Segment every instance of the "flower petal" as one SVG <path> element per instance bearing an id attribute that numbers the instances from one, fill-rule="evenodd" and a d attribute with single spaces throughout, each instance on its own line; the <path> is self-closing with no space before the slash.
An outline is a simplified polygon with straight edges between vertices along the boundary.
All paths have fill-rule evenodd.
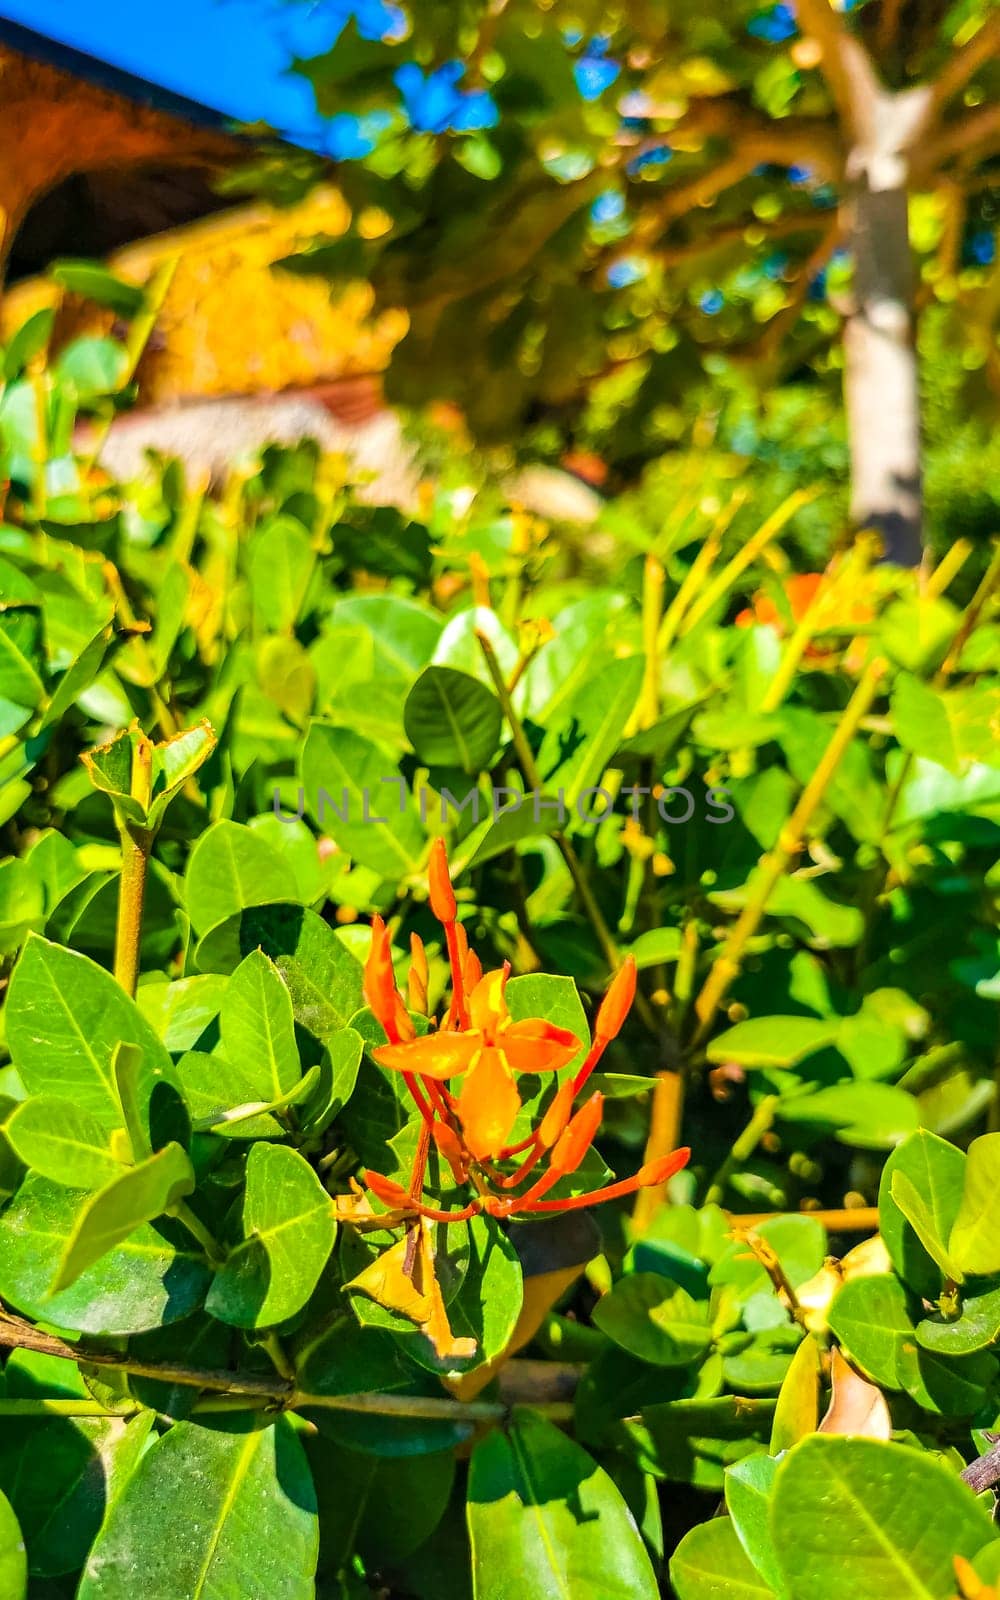
<path id="1" fill-rule="evenodd" d="M 499 1027 L 508 1017 L 505 993 L 509 967 L 492 970 L 483 976 L 469 995 L 469 1010 L 472 1026 L 488 1034 Z"/>
<path id="2" fill-rule="evenodd" d="M 558 1070 L 573 1059 L 583 1046 L 581 1040 L 571 1032 L 540 1019 L 527 1019 L 510 1025 L 501 1035 L 500 1044 L 511 1068 L 516 1072 L 531 1073 Z"/>
<path id="3" fill-rule="evenodd" d="M 382 1066 L 444 1081 L 466 1071 L 482 1047 L 482 1037 L 477 1033 L 435 1032 L 402 1044 L 385 1045 L 372 1051 L 373 1058 Z"/>
<path id="4" fill-rule="evenodd" d="M 466 1144 L 473 1156 L 480 1160 L 494 1159 L 506 1142 L 521 1106 L 521 1101 L 512 1077 L 505 1066 L 499 1050 L 486 1047 L 464 1082 L 458 1102 L 458 1111 Z"/>

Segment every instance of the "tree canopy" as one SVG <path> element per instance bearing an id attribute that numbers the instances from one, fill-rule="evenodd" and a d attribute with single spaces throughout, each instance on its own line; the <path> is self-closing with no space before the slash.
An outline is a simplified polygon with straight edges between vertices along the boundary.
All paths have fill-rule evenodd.
<path id="1" fill-rule="evenodd" d="M 913 316 L 934 303 L 957 308 L 964 326 L 962 365 L 997 383 L 994 185 L 1000 144 L 1000 12 L 991 0 L 869 0 L 834 11 L 827 0 L 783 4 L 560 0 L 465 0 L 460 4 L 422 2 L 407 9 L 364 6 L 327 53 L 300 62 L 325 116 L 358 118 L 357 158 L 337 174 L 354 208 L 354 227 L 344 240 L 317 240 L 295 262 L 300 269 L 371 280 L 378 306 L 404 305 L 411 321 L 388 378 L 390 398 L 406 402 L 442 397 L 458 402 L 480 439 L 510 439 L 541 415 L 571 426 L 584 398 L 603 382 L 614 397 L 617 450 L 625 460 L 645 460 L 669 444 L 677 406 L 704 377 L 740 361 L 765 385 L 796 373 L 836 381 L 852 353 L 842 333 L 886 300 L 900 308 L 898 369 L 880 373 L 880 344 L 855 340 L 854 465 L 857 484 L 875 413 L 882 436 L 881 476 L 904 477 L 916 438 L 915 364 L 908 368 Z M 311 181 L 317 165 L 305 156 L 283 183 Z M 881 505 L 855 504 L 858 520 L 879 520 Z M 894 497 L 877 474 L 869 495 Z"/>

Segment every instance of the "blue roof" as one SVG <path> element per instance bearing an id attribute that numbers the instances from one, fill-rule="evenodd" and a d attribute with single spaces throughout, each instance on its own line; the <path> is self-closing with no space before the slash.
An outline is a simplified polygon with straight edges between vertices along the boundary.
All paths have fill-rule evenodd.
<path id="1" fill-rule="evenodd" d="M 318 117 L 310 83 L 291 70 L 292 60 L 328 50 L 341 29 L 347 7 L 332 0 L 171 0 L 165 4 L 149 5 L 133 0 L 0 0 L 0 40 L 106 85 L 195 119 L 267 124 L 285 138 L 306 146 L 322 145 L 322 120 Z"/>

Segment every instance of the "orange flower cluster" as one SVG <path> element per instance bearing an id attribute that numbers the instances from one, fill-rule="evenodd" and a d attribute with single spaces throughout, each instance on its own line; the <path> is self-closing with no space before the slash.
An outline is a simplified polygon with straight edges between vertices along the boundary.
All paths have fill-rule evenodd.
<path id="1" fill-rule="evenodd" d="M 460 924 L 443 842 L 436 840 L 429 871 L 430 907 L 444 929 L 452 977 L 450 1004 L 441 1026 L 420 1037 L 396 984 L 388 933 L 380 917 L 373 920 L 371 951 L 365 969 L 365 1000 L 387 1035 L 388 1044 L 372 1051 L 378 1064 L 400 1072 L 423 1121 L 409 1188 L 370 1170 L 363 1175 L 369 1192 L 394 1211 L 442 1222 L 464 1221 L 481 1211 L 497 1218 L 577 1209 L 664 1182 L 688 1162 L 690 1151 L 683 1148 L 645 1166 L 633 1177 L 592 1192 L 563 1199 L 544 1198 L 557 1182 L 579 1168 L 602 1122 L 603 1096 L 594 1092 L 576 1111 L 573 1107 L 607 1047 L 622 1028 L 635 994 L 636 972 L 631 958 L 619 969 L 598 1011 L 591 1048 L 576 1073 L 562 1083 L 537 1127 L 520 1142 L 509 1143 L 521 1105 L 517 1075 L 559 1071 L 579 1053 L 583 1044 L 575 1034 L 541 1019 L 512 1020 L 505 998 L 509 966 L 484 974 Z M 426 1204 L 422 1198 L 426 1164 L 432 1143 L 449 1165 L 457 1183 L 475 1188 L 475 1196 L 463 1210 L 445 1211 Z M 420 939 L 414 934 L 407 997 L 416 1012 L 426 1008 L 428 962 Z M 544 1170 L 525 1188 L 526 1182 L 547 1156 Z M 462 1079 L 456 1093 L 448 1085 Z"/>
<path id="2" fill-rule="evenodd" d="M 798 625 L 813 606 L 825 577 L 823 573 L 791 574 L 782 585 L 793 625 Z M 752 598 L 751 607 L 743 610 L 735 617 L 735 626 L 743 628 L 758 625 L 772 626 L 781 636 L 788 631 L 787 619 L 770 595 L 759 590 Z M 828 621 L 860 625 L 871 621 L 873 614 L 870 604 L 859 600 L 853 600 L 846 606 L 846 616 L 838 606 L 840 614 L 830 617 Z M 816 662 L 829 660 L 835 652 L 829 646 L 810 642 L 805 651 L 805 658 Z"/>

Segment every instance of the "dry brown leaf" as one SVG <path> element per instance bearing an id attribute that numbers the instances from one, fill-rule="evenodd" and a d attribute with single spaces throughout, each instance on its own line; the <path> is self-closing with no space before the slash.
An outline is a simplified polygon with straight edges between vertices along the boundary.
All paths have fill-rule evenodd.
<path id="1" fill-rule="evenodd" d="M 831 1434 L 860 1436 L 889 1441 L 892 1431 L 892 1422 L 887 1403 L 880 1389 L 859 1374 L 845 1359 L 838 1348 L 834 1347 L 831 1353 L 831 1377 L 832 1393 L 829 1407 L 817 1431 Z"/>

